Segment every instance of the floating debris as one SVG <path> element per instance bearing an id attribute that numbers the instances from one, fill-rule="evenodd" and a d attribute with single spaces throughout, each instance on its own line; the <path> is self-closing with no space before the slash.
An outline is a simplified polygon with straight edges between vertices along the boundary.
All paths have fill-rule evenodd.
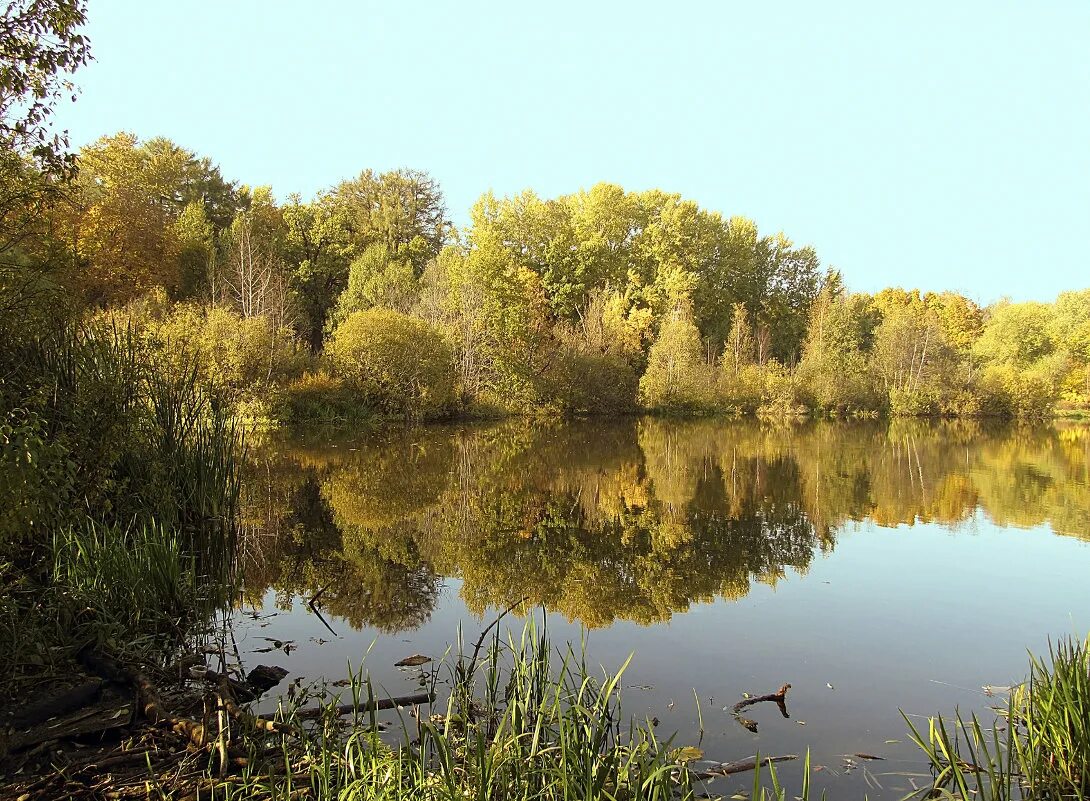
<path id="1" fill-rule="evenodd" d="M 431 657 L 419 654 L 415 654 L 395 662 L 395 667 L 415 667 L 423 665 L 432 661 Z"/>

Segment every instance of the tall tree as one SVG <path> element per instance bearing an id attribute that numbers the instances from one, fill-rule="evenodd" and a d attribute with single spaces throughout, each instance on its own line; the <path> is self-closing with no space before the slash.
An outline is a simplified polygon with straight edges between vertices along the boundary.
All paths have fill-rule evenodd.
<path id="1" fill-rule="evenodd" d="M 73 163 L 67 152 L 67 133 L 52 133 L 50 122 L 51 114 L 62 97 L 75 95 L 75 88 L 67 76 L 90 60 L 89 42 L 79 30 L 85 22 L 86 8 L 83 0 L 9 0 L 0 14 L 0 149 L 15 151 L 30 157 L 47 172 L 67 172 Z"/>
<path id="2" fill-rule="evenodd" d="M 378 174 L 366 169 L 355 179 L 339 184 L 331 194 L 343 217 L 353 257 L 358 256 L 370 245 L 381 243 L 392 257 L 409 261 L 418 277 L 422 273 L 428 261 L 436 257 L 448 238 L 452 226 L 446 215 L 446 210 L 438 183 L 424 171 L 402 169 Z"/>
<path id="3" fill-rule="evenodd" d="M 295 304 L 301 315 L 300 332 L 314 353 L 320 350 L 331 310 L 347 284 L 350 260 L 353 250 L 344 210 L 333 195 L 321 192 L 311 203 L 304 203 L 298 195 L 291 195 L 283 208 L 283 216 L 286 227 L 285 252 Z"/>

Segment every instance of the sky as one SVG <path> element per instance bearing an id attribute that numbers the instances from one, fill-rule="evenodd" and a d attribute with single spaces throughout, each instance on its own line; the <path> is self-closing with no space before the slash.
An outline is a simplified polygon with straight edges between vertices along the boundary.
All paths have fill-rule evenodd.
<path id="1" fill-rule="evenodd" d="M 1051 300 L 1059 291 L 1090 286 L 1090 262 L 1084 242 L 1090 211 L 1090 0 L 900 2 L 636 2 L 372 2 L 213 0 L 181 3 L 89 0 L 87 29 L 96 61 L 75 75 L 82 95 L 56 115 L 76 147 L 124 129 L 144 139 L 162 135 L 218 163 L 226 178 L 308 197 L 366 169 L 425 169 L 441 183 L 452 220 L 464 225 L 473 202 L 487 189 L 504 196 L 530 188 L 546 198 L 611 181 L 631 190 L 658 188 L 679 193 L 712 210 L 753 218 L 765 234 L 783 230 L 798 244 L 808 244 L 858 292 L 894 286 L 958 290 L 983 303 L 1000 298 Z"/>

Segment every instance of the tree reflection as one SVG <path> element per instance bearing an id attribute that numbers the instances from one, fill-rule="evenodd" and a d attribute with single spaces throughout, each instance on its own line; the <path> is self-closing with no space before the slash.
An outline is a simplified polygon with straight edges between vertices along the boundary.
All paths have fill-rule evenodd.
<path id="1" fill-rule="evenodd" d="M 255 449 L 247 482 L 248 590 L 253 597 L 272 586 L 281 604 L 323 588 L 326 610 L 356 626 L 392 631 L 418 626 L 431 616 L 445 575 L 461 579 L 463 600 L 476 614 L 526 597 L 594 628 L 621 619 L 645 623 L 661 621 L 695 603 L 744 597 L 755 581 L 774 584 L 791 569 L 805 573 L 815 556 L 834 549 L 837 531 L 849 520 L 893 527 L 931 521 L 955 528 L 980 511 L 1000 525 L 1029 526 L 1049 523 L 1056 532 L 1087 538 L 1090 525 L 1087 428 L 997 429 L 972 423 L 808 424 L 793 426 L 645 419 L 545 424 L 512 421 L 485 427 L 438 427 L 385 432 L 332 443 L 272 442 Z"/>

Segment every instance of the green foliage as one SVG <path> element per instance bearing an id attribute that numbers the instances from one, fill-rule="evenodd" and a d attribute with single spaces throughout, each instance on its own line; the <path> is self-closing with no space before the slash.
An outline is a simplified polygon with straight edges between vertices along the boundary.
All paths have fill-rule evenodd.
<path id="1" fill-rule="evenodd" d="M 798 378 L 806 399 L 814 408 L 835 414 L 850 414 L 876 407 L 877 400 L 867 372 L 866 351 L 869 347 L 873 328 L 872 311 L 868 297 L 845 294 L 838 273 L 830 275 L 814 304 L 803 357 L 798 369 Z"/>
<path id="2" fill-rule="evenodd" d="M 646 407 L 665 411 L 696 410 L 708 407 L 710 400 L 709 371 L 705 368 L 699 332 L 685 308 L 680 306 L 662 325 L 658 336 L 649 351 L 647 369 L 639 383 L 641 403 Z"/>
<path id="3" fill-rule="evenodd" d="M 1067 360 L 1065 354 L 1058 353 L 1021 367 L 1010 362 L 990 363 L 985 366 L 981 380 L 983 390 L 989 394 L 994 405 L 1001 413 L 1014 417 L 1040 419 L 1050 416 L 1060 395 L 1061 380 L 1067 371 Z"/>
<path id="4" fill-rule="evenodd" d="M 957 386 L 956 355 L 946 340 L 946 334 L 936 314 L 919 303 L 893 304 L 885 310 L 882 321 L 875 330 L 869 361 L 873 374 L 877 376 L 889 399 L 890 410 L 895 416 L 925 416 L 937 413 L 941 407 L 943 396 Z"/>
<path id="5" fill-rule="evenodd" d="M 743 302 L 768 334 L 769 355 L 793 360 L 801 342 L 807 310 L 817 291 L 818 261 L 812 249 L 795 247 L 786 236 L 760 237 L 753 222 L 741 217 L 726 219 L 676 195 L 655 190 L 634 194 L 612 184 L 598 184 L 588 191 L 544 201 L 531 191 L 504 200 L 486 193 L 473 208 L 468 244 L 494 262 L 509 259 L 512 265 L 538 274 L 552 317 L 572 321 L 595 291 L 627 291 L 633 304 L 651 309 L 659 321 L 669 315 L 681 296 L 688 297 L 701 337 L 717 350 L 729 327 L 732 305 Z"/>
<path id="6" fill-rule="evenodd" d="M 27 538 L 37 531 L 47 531 L 59 521 L 63 521 L 76 489 L 76 466 L 63 444 L 50 439 L 45 421 L 34 411 L 24 408 L 6 410 L 6 417 L 0 421 L 0 496 L 9 499 L 0 510 L 0 548 L 6 548 Z"/>
<path id="7" fill-rule="evenodd" d="M 589 352 L 580 350 L 564 350 L 556 354 L 551 371 L 551 382 L 548 393 L 556 407 L 566 413 L 583 414 L 622 414 L 634 412 L 638 409 L 636 401 L 639 382 L 637 375 L 627 360 L 618 354 Z"/>
<path id="8" fill-rule="evenodd" d="M 392 258 L 385 244 L 375 244 L 368 247 L 350 266 L 346 288 L 339 298 L 331 319 L 334 327 L 355 312 L 377 307 L 387 308 L 406 313 L 412 309 L 418 294 L 418 284 L 410 261 Z"/>
<path id="9" fill-rule="evenodd" d="M 1055 344 L 1050 334 L 1052 311 L 1048 305 L 1041 303 L 1002 303 L 992 309 L 976 347 L 977 355 L 994 363 L 1023 368 L 1055 351 Z"/>
<path id="10" fill-rule="evenodd" d="M 273 407 L 272 418 L 290 424 L 303 424 L 314 423 L 336 425 L 361 422 L 375 417 L 376 411 L 366 400 L 343 379 L 332 375 L 323 369 L 306 373 L 291 382 L 278 394 Z"/>
<path id="11" fill-rule="evenodd" d="M 79 151 L 79 178 L 54 217 L 59 236 L 70 247 L 70 258 L 76 266 L 72 280 L 88 301 L 95 304 L 120 303 L 158 286 L 184 298 L 201 288 L 201 266 L 209 259 L 210 233 L 229 225 L 241 203 L 233 183 L 226 182 L 208 158 L 201 158 L 163 138 L 141 142 L 131 133 L 103 137 Z"/>
<path id="12" fill-rule="evenodd" d="M 163 138 L 142 142 L 123 132 L 82 149 L 80 181 L 63 194 L 25 158 L 8 153 L 0 163 L 0 254 L 24 277 L 30 265 L 89 301 L 117 316 L 119 304 L 140 300 L 151 322 L 126 309 L 165 369 L 192 358 L 203 381 L 218 383 L 236 414 L 249 420 L 349 420 L 376 412 L 416 418 L 442 416 L 457 407 L 473 415 L 621 413 L 639 408 L 791 416 L 803 410 L 819 414 L 866 416 L 1000 415 L 1035 418 L 1090 402 L 1090 291 L 1066 293 L 1054 305 L 1001 303 L 985 311 L 959 294 L 890 288 L 874 295 L 848 293 L 835 270 L 824 274 L 813 248 L 796 246 L 785 234 L 764 235 L 744 216 L 727 217 L 666 191 L 629 192 L 611 183 L 547 200 L 527 191 L 510 198 L 484 194 L 471 210 L 471 225 L 459 235 L 452 230 L 438 185 L 427 173 L 403 170 L 379 174 L 367 170 L 306 202 L 295 196 L 278 205 L 269 187 L 243 188 L 223 179 L 215 165 Z M 328 382 L 298 379 L 321 363 L 322 349 L 354 314 L 385 310 L 424 322 L 450 351 L 456 397 L 436 403 L 404 400 L 416 389 L 394 388 L 407 365 L 370 362 L 366 381 L 339 366 Z M 405 354 L 390 346 L 388 357 L 402 360 Z M 685 326 L 674 318 L 685 308 Z"/>
<path id="13" fill-rule="evenodd" d="M 273 320 L 266 316 L 244 317 L 224 307 L 179 304 L 166 311 L 162 316 L 138 321 L 152 351 L 157 371 L 165 375 L 176 373 L 188 364 L 194 364 L 201 383 L 216 386 L 224 399 L 233 404 L 264 401 L 274 398 L 278 388 L 300 375 L 307 362 L 306 355 L 301 352 L 291 331 L 276 327 Z"/>
<path id="14" fill-rule="evenodd" d="M 391 310 L 373 309 L 350 314 L 333 332 L 327 347 L 327 356 L 336 373 L 347 381 L 371 403 L 385 413 L 410 419 L 426 419 L 444 416 L 453 409 L 455 390 L 452 352 L 440 332 L 424 321 Z"/>
<path id="15" fill-rule="evenodd" d="M 986 727 L 975 715 L 967 722 L 958 714 L 951 723 L 940 717 L 930 719 L 926 737 L 906 717 L 913 740 L 927 756 L 933 771 L 933 796 L 966 798 L 976 797 L 990 801 L 1053 799 L 1083 799 L 1090 796 L 1090 640 L 1081 642 L 1069 639 L 1051 647 L 1049 662 L 1031 656 L 1030 676 L 1028 682 L 1013 689 L 1003 720 Z"/>
<path id="16" fill-rule="evenodd" d="M 30 156 L 47 172 L 68 173 L 72 163 L 65 151 L 68 141 L 65 135 L 50 135 L 50 119 L 58 100 L 76 91 L 73 84 L 65 77 L 87 63 L 91 55 L 88 40 L 79 31 L 86 19 L 86 7 L 82 0 L 13 0 L 6 4 L 0 19 L 0 150 L 16 152 Z"/>
<path id="17" fill-rule="evenodd" d="M 189 615 L 198 607 L 201 593 L 214 595 L 226 591 L 230 583 L 201 585 L 209 577 L 198 574 L 196 558 L 176 533 L 155 523 L 131 530 L 107 527 L 89 521 L 81 527 L 61 530 L 54 534 L 49 558 L 52 566 L 51 580 L 56 588 L 63 588 L 70 614 L 77 613 L 84 623 L 100 627 L 93 635 L 109 641 L 114 649 L 122 648 L 127 640 L 152 636 L 169 637 L 176 621 Z"/>

